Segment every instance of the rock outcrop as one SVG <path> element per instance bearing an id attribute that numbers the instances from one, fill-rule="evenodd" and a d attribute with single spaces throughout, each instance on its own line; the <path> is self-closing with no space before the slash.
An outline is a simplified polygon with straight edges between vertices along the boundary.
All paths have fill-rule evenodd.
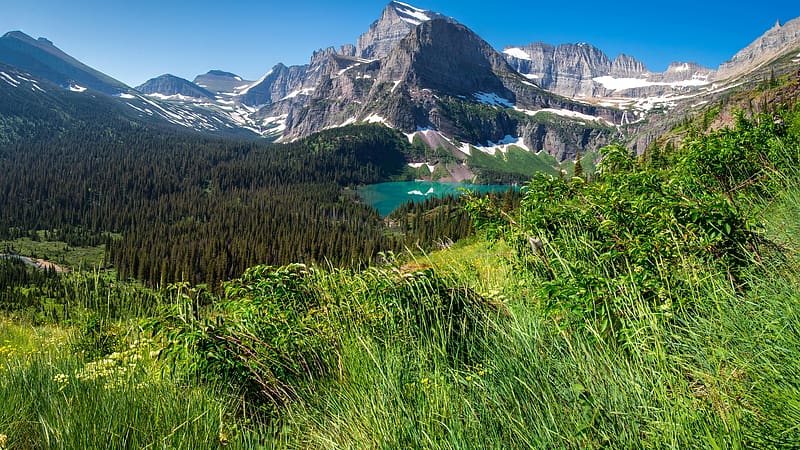
<path id="1" fill-rule="evenodd" d="M 599 98 L 611 96 L 616 97 L 622 96 L 635 98 L 664 95 L 681 91 L 694 80 L 708 81 L 713 77 L 714 71 L 692 63 L 673 63 L 664 73 L 654 73 L 647 70 L 645 64 L 628 55 L 620 54 L 612 61 L 598 48 L 585 43 L 554 46 L 543 43 L 535 43 L 522 47 L 505 47 L 504 56 L 512 67 L 544 89 L 562 95 L 573 98 Z M 629 80 L 641 80 L 637 84 Z"/>
<path id="2" fill-rule="evenodd" d="M 778 22 L 769 30 L 735 55 L 731 59 L 720 65 L 715 77 L 718 81 L 733 78 L 751 71 L 790 50 L 800 48 L 800 18 L 796 18 L 782 25 Z"/>
<path id="3" fill-rule="evenodd" d="M 448 19 L 440 14 L 431 11 L 423 10 L 401 2 L 393 1 L 384 9 L 380 19 L 375 22 L 370 26 L 368 31 L 358 38 L 354 55 L 366 59 L 377 59 L 387 56 L 401 40 L 407 36 L 415 27 L 423 22 L 435 19 Z"/>

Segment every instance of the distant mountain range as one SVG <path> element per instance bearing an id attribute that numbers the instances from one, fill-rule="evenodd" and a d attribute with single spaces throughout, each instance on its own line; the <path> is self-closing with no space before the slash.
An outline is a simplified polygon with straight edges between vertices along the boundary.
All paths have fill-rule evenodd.
<path id="1" fill-rule="evenodd" d="M 355 43 L 316 51 L 306 65 L 288 66 L 279 63 L 258 80 L 245 80 L 230 72 L 212 70 L 191 81 L 167 74 L 152 79 L 134 89 L 74 59 L 43 38 L 35 39 L 15 30 L 0 38 L 0 94 L 11 89 L 27 89 L 26 101 L 36 102 L 37 96 L 55 96 L 54 89 L 70 93 L 54 103 L 73 101 L 78 94 L 89 95 L 95 103 L 110 103 L 126 120 L 169 124 L 202 132 L 243 136 L 262 136 L 286 142 L 325 129 L 356 123 L 378 122 L 403 131 L 411 142 L 433 150 L 424 162 L 429 168 L 450 160 L 465 168 L 476 163 L 475 151 L 500 160 L 511 150 L 550 155 L 558 162 L 572 159 L 578 151 L 585 154 L 618 139 L 641 152 L 659 133 L 738 86 L 762 80 L 765 68 L 782 74 L 800 63 L 800 18 L 772 28 L 715 70 L 689 62 L 675 62 L 664 73 L 652 72 L 632 56 L 621 54 L 612 59 L 597 48 L 585 43 L 554 45 L 539 42 L 497 50 L 455 19 L 399 2 L 391 2 Z M 21 134 L 20 121 L 9 119 L 25 113 L 6 108 L 4 122 L 6 137 Z M 456 180 L 472 175 L 452 164 L 445 170 Z"/>

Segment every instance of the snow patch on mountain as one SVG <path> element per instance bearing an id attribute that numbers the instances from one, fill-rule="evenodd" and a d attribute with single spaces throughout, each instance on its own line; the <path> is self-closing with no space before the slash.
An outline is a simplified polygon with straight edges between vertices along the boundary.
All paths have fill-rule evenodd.
<path id="1" fill-rule="evenodd" d="M 504 50 L 503 53 L 518 59 L 531 61 L 531 57 L 523 49 L 516 47 L 512 47 Z"/>
<path id="2" fill-rule="evenodd" d="M 0 77 L 2 77 L 6 82 L 12 86 L 16 87 L 19 86 L 20 82 L 8 74 L 4 72 L 0 72 Z"/>
<path id="3" fill-rule="evenodd" d="M 431 20 L 427 10 L 424 10 L 402 2 L 395 1 L 393 4 L 401 20 L 415 26 L 427 21 Z"/>
<path id="4" fill-rule="evenodd" d="M 476 92 L 478 93 L 472 94 L 474 98 L 481 103 L 493 106 L 502 107 L 512 107 L 514 106 L 512 102 L 494 93 Z"/>
<path id="5" fill-rule="evenodd" d="M 179 94 L 170 95 L 166 95 L 158 93 L 153 93 L 149 94 L 145 94 L 149 97 L 155 98 L 159 100 L 166 101 L 179 101 L 183 102 L 196 103 L 203 102 L 203 99 L 198 98 Z"/>
<path id="6" fill-rule="evenodd" d="M 281 101 L 297 97 L 298 95 L 302 95 L 306 96 L 310 95 L 314 92 L 315 88 L 303 88 L 305 89 L 296 90 L 288 94 L 284 97 L 280 99 Z"/>
<path id="7" fill-rule="evenodd" d="M 602 118 L 566 109 L 546 108 L 534 111 L 517 108 L 514 109 L 531 116 L 534 116 L 540 113 L 548 113 L 564 117 L 590 122 L 598 122 L 613 126 L 614 124 Z"/>
<path id="8" fill-rule="evenodd" d="M 69 90 L 75 92 L 83 92 L 87 90 L 87 88 L 75 84 L 71 84 L 69 87 Z"/>
<path id="9" fill-rule="evenodd" d="M 616 78 L 612 76 L 604 76 L 592 78 L 594 81 L 602 85 L 606 88 L 613 91 L 655 86 L 686 87 L 698 87 L 710 84 L 708 76 L 694 75 L 691 79 L 674 82 L 652 82 L 644 78 Z"/>
<path id="10" fill-rule="evenodd" d="M 525 144 L 522 137 L 515 137 L 507 134 L 504 138 L 497 142 L 489 141 L 486 146 L 480 145 L 470 145 L 473 147 L 482 152 L 493 156 L 497 154 L 497 152 L 503 153 L 507 153 L 512 145 L 513 146 L 518 147 L 526 151 L 531 152 L 530 148 Z"/>
<path id="11" fill-rule="evenodd" d="M 422 162 L 420 163 L 408 163 L 408 166 L 414 168 L 414 169 L 418 169 L 424 166 L 428 169 L 432 175 L 436 168 L 435 164 L 431 164 L 427 162 Z"/>
<path id="12" fill-rule="evenodd" d="M 370 116 L 366 117 L 363 121 L 363 122 L 370 123 L 380 123 L 388 127 L 392 128 L 392 127 L 387 120 L 379 115 L 375 114 L 371 114 Z"/>

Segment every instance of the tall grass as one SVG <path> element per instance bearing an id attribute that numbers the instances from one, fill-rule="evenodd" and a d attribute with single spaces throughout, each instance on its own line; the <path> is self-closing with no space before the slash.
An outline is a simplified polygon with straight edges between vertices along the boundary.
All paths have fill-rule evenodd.
<path id="1" fill-rule="evenodd" d="M 299 437 L 286 445 L 296 448 L 405 448 L 795 448 L 800 445 L 800 313 L 800 283 L 796 250 L 800 237 L 795 219 L 800 216 L 800 190 L 795 186 L 785 192 L 765 216 L 768 235 L 778 237 L 785 252 L 767 254 L 745 275 L 747 291 L 732 286 L 727 273 L 717 273 L 706 267 L 688 264 L 683 278 L 693 280 L 690 299 L 670 310 L 647 308 L 635 284 L 617 290 L 625 316 L 632 319 L 624 345 L 606 341 L 592 323 L 576 328 L 545 314 L 526 286 L 536 281 L 523 272 L 488 285 L 479 274 L 459 269 L 449 280 L 450 285 L 468 284 L 485 293 L 487 287 L 503 294 L 509 312 L 477 333 L 471 362 L 455 361 L 446 354 L 448 334 L 429 333 L 416 340 L 377 340 L 358 323 L 341 322 L 340 355 L 341 374 L 313 396 L 293 403 L 283 419 L 290 435 Z M 336 281 L 340 295 L 349 291 L 348 301 L 357 306 L 371 283 L 351 290 L 353 279 Z M 499 270 L 514 271 L 495 266 L 485 277 Z M 396 330 L 407 325 L 391 322 Z M 663 271 L 681 270 L 662 266 Z"/>

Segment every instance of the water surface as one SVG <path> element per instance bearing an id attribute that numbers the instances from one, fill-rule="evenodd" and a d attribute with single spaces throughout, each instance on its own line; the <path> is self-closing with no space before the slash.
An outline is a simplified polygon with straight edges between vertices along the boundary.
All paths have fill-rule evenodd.
<path id="1" fill-rule="evenodd" d="M 509 185 L 480 185 L 460 183 L 448 183 L 429 181 L 411 181 L 407 182 L 386 182 L 359 187 L 357 191 L 364 202 L 376 208 L 381 216 L 385 216 L 401 205 L 409 201 L 423 201 L 430 197 L 440 197 L 448 195 L 459 195 L 463 192 L 459 188 L 483 193 L 488 192 L 501 192 L 516 187 Z"/>

